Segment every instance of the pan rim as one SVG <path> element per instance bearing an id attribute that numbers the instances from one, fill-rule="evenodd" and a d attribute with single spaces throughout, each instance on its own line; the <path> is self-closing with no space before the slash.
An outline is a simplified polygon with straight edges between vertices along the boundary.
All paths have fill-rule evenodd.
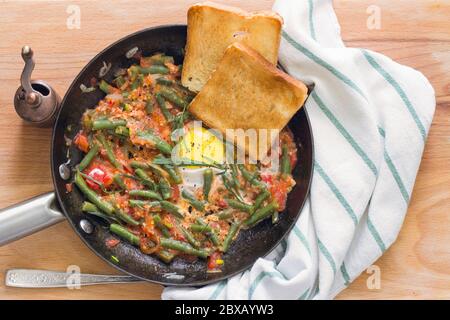
<path id="1" fill-rule="evenodd" d="M 59 190 L 57 186 L 54 158 L 56 133 L 57 124 L 60 122 L 61 113 L 68 97 L 68 93 L 72 90 L 78 81 L 93 62 L 103 55 L 112 48 L 132 37 L 154 30 L 172 28 L 187 28 L 187 24 L 168 24 L 155 26 L 139 30 L 123 37 L 116 41 L 106 47 L 93 57 L 89 61 L 79 72 L 66 91 L 60 105 L 52 131 L 52 135 L 50 155 L 51 164 L 52 180 L 57 200 L 62 212 L 69 222 L 71 227 L 87 247 L 100 258 L 115 269 L 144 281 L 165 286 L 182 287 L 196 287 L 219 282 L 232 277 L 250 268 L 254 264 L 240 268 L 226 275 L 212 279 L 187 283 L 171 283 L 157 280 L 149 279 L 145 277 L 134 274 L 132 272 L 125 270 L 122 266 L 115 264 L 99 252 L 83 237 L 72 219 L 67 218 L 69 215 L 64 204 Z M 295 215 L 294 220 L 284 232 L 281 238 L 266 250 L 266 253 L 258 258 L 264 258 L 270 253 L 287 237 L 294 227 L 309 196 L 313 174 L 314 164 L 314 139 L 311 125 L 308 113 L 304 105 L 300 112 L 304 112 L 306 120 L 307 126 L 304 130 L 308 130 L 311 138 L 311 167 L 305 168 L 309 173 L 309 177 L 305 195 L 299 207 L 299 211 Z"/>

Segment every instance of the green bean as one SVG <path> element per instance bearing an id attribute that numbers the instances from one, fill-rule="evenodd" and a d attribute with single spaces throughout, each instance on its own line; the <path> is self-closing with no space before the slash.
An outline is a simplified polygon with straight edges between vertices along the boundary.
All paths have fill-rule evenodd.
<path id="1" fill-rule="evenodd" d="M 129 132 L 129 128 L 125 126 L 119 126 L 115 128 L 114 133 L 117 135 L 124 137 L 129 137 L 130 133 Z"/>
<path id="2" fill-rule="evenodd" d="M 161 196 L 156 192 L 155 191 L 147 190 L 130 190 L 129 193 L 129 195 L 134 196 L 152 199 L 158 200 L 158 201 L 162 200 Z"/>
<path id="3" fill-rule="evenodd" d="M 162 166 L 166 172 L 167 172 L 174 183 L 178 184 L 182 183 L 182 179 L 181 178 L 178 174 L 175 168 L 176 168 L 175 166 L 171 167 L 173 166 L 166 165 L 162 165 Z"/>
<path id="4" fill-rule="evenodd" d="M 160 93 L 156 93 L 156 100 L 161 110 L 161 111 L 165 118 L 168 122 L 172 122 L 174 119 L 172 114 L 167 108 L 166 103 L 163 97 Z"/>
<path id="5" fill-rule="evenodd" d="M 239 168 L 245 180 L 246 180 L 252 185 L 256 186 L 260 188 L 265 188 L 265 184 L 258 180 L 257 174 L 253 174 L 248 171 L 245 167 L 245 166 L 241 164 L 242 165 L 238 165 Z"/>
<path id="6" fill-rule="evenodd" d="M 192 246 L 185 242 L 175 240 L 171 239 L 162 238 L 161 241 L 161 246 L 165 248 L 170 249 L 176 250 L 190 255 L 198 256 L 203 258 L 207 258 L 210 254 L 210 252 L 204 249 L 196 249 L 192 247 Z"/>
<path id="7" fill-rule="evenodd" d="M 172 129 L 174 131 L 183 127 L 185 121 L 190 117 L 190 113 L 186 110 L 183 110 L 183 111 L 177 114 L 174 118 Z"/>
<path id="8" fill-rule="evenodd" d="M 228 178 L 227 178 L 225 174 L 222 174 L 221 176 L 223 184 L 228 191 L 235 196 L 238 200 L 242 202 L 243 200 L 241 196 L 237 190 L 232 186 Z"/>
<path id="9" fill-rule="evenodd" d="M 146 131 L 144 132 L 139 132 L 138 131 L 137 136 L 142 139 L 150 142 L 155 145 L 155 147 L 163 153 L 168 154 L 170 155 L 172 151 L 172 146 L 162 139 L 150 131 Z"/>
<path id="10" fill-rule="evenodd" d="M 166 263 L 170 263 L 173 259 L 176 256 L 171 253 L 165 250 L 160 250 L 155 253 L 158 257 L 160 259 L 164 262 Z"/>
<path id="11" fill-rule="evenodd" d="M 145 109 L 147 113 L 147 114 L 151 114 L 154 108 L 154 101 L 152 100 L 148 100 L 146 103 Z"/>
<path id="12" fill-rule="evenodd" d="M 122 87 L 125 83 L 125 78 L 124 80 L 123 76 L 119 76 L 115 78 L 114 81 L 114 82 L 118 88 Z"/>
<path id="13" fill-rule="evenodd" d="M 255 210 L 259 209 L 259 208 L 261 205 L 270 195 L 269 190 L 268 192 L 265 188 L 264 190 L 260 192 L 257 196 L 253 205 Z"/>
<path id="14" fill-rule="evenodd" d="M 142 59 L 144 60 L 151 64 L 156 65 L 163 65 L 167 62 L 172 63 L 173 65 L 174 61 L 173 57 L 164 55 L 165 54 L 157 54 L 150 57 L 146 57 Z"/>
<path id="15" fill-rule="evenodd" d="M 158 188 L 158 189 L 161 194 L 163 199 L 166 200 L 172 197 L 172 191 L 170 185 L 165 178 L 161 177 L 159 181 Z"/>
<path id="16" fill-rule="evenodd" d="M 197 210 L 200 211 L 204 211 L 204 205 L 201 201 L 197 199 L 192 195 L 185 190 L 183 190 L 182 193 L 182 197 L 186 199 L 190 204 L 193 207 Z"/>
<path id="17" fill-rule="evenodd" d="M 108 202 L 102 199 L 92 190 L 88 187 L 80 172 L 78 170 L 75 175 L 75 183 L 83 194 L 87 197 L 87 199 L 93 203 L 98 208 L 108 214 L 112 215 L 114 211 L 114 209 L 112 205 Z"/>
<path id="18" fill-rule="evenodd" d="M 98 209 L 94 204 L 90 202 L 84 201 L 82 205 L 82 211 L 85 212 L 97 212 L 98 210 Z"/>
<path id="19" fill-rule="evenodd" d="M 275 201 L 258 210 L 246 220 L 245 219 L 244 224 L 247 226 L 251 226 L 264 219 L 273 214 L 273 212 L 277 210 L 279 205 Z"/>
<path id="20" fill-rule="evenodd" d="M 126 190 L 127 188 L 127 187 L 122 178 L 120 174 L 116 174 L 113 176 L 113 180 L 116 184 L 117 185 L 123 190 Z"/>
<path id="21" fill-rule="evenodd" d="M 78 167 L 79 170 L 82 171 L 90 164 L 94 157 L 98 154 L 99 148 L 100 147 L 96 144 L 93 144 L 89 151 L 84 157 L 80 163 Z"/>
<path id="22" fill-rule="evenodd" d="M 119 126 L 126 126 L 127 123 L 126 120 L 115 120 L 103 119 L 93 120 L 92 129 L 94 130 L 113 129 L 114 129 Z"/>
<path id="23" fill-rule="evenodd" d="M 134 79 L 133 78 L 130 87 L 130 89 L 133 90 L 137 89 L 144 81 L 144 76 L 142 74 L 138 74 Z M 130 110 L 125 110 L 128 111 Z"/>
<path id="24" fill-rule="evenodd" d="M 154 181 L 145 173 L 145 171 L 139 168 L 137 169 L 135 169 L 135 173 L 137 177 L 138 177 L 143 185 L 147 186 L 153 190 L 156 190 L 156 185 Z"/>
<path id="25" fill-rule="evenodd" d="M 188 102 L 187 102 L 181 97 L 177 94 L 175 90 L 171 89 L 166 87 L 167 88 L 162 88 L 159 92 L 165 99 L 171 102 L 176 106 L 180 108 L 184 108 L 188 106 Z"/>
<path id="26" fill-rule="evenodd" d="M 166 178 L 168 175 L 164 169 L 160 166 L 152 163 L 148 163 L 147 165 L 150 170 L 155 174 L 162 178 Z"/>
<path id="27" fill-rule="evenodd" d="M 178 174 L 177 171 L 177 167 L 174 165 L 164 164 L 159 165 L 168 173 L 171 179 L 174 183 L 178 184 L 182 183 L 182 179 L 181 178 Z M 160 155 L 156 157 L 155 160 L 159 160 L 167 162 L 168 162 L 172 160 L 168 159 L 161 155 Z M 156 165 L 155 163 L 152 164 Z"/>
<path id="28" fill-rule="evenodd" d="M 104 93 L 109 94 L 113 92 L 114 87 L 109 84 L 104 80 L 102 79 L 100 83 L 99 82 L 99 87 Z"/>
<path id="29" fill-rule="evenodd" d="M 134 226 L 138 226 L 140 223 L 141 222 L 137 221 L 127 214 L 122 210 L 120 208 L 116 207 L 114 212 L 117 217 L 121 220 L 126 223 Z"/>
<path id="30" fill-rule="evenodd" d="M 214 176 L 212 169 L 208 168 L 204 170 L 203 177 L 203 191 L 204 199 L 207 200 L 208 200 L 209 195 L 211 188 Z"/>
<path id="31" fill-rule="evenodd" d="M 239 189 L 240 188 L 240 184 L 238 178 L 238 169 L 236 164 L 230 164 L 231 172 L 232 181 L 235 188 Z"/>
<path id="32" fill-rule="evenodd" d="M 221 251 L 226 253 L 233 239 L 236 235 L 240 227 L 240 224 L 236 223 L 232 223 L 234 224 L 231 224 L 229 231 L 225 239 L 224 240 Z"/>
<path id="33" fill-rule="evenodd" d="M 281 173 L 284 174 L 290 174 L 291 172 L 291 166 L 290 161 L 288 148 L 287 144 L 284 144 L 282 147 L 281 169 Z"/>
<path id="34" fill-rule="evenodd" d="M 157 83 L 161 85 L 169 86 L 173 85 L 174 82 L 173 81 L 169 79 L 164 77 L 159 77 L 161 78 L 156 79 L 156 83 Z"/>
<path id="35" fill-rule="evenodd" d="M 157 214 L 153 216 L 153 220 L 157 228 L 160 230 L 164 237 L 170 238 L 171 236 L 170 232 L 168 228 L 162 221 L 161 217 Z"/>
<path id="36" fill-rule="evenodd" d="M 252 213 L 253 211 L 253 206 L 242 202 L 238 200 L 230 199 L 225 199 L 229 206 L 235 209 L 237 209 L 245 212 Z"/>
<path id="37" fill-rule="evenodd" d="M 135 245 L 139 245 L 140 241 L 139 237 L 132 233 L 130 231 L 118 224 L 111 224 L 110 227 L 110 231 L 115 234 L 131 243 L 131 244 Z"/>
<path id="38" fill-rule="evenodd" d="M 234 209 L 230 208 L 228 208 L 219 213 L 218 216 L 219 220 L 226 220 L 232 218 L 234 213 Z"/>
<path id="39" fill-rule="evenodd" d="M 153 65 L 149 67 L 142 67 L 138 66 L 138 72 L 142 73 L 143 74 L 167 74 L 169 73 L 169 69 L 167 67 L 159 65 Z"/>
<path id="40" fill-rule="evenodd" d="M 160 201 L 148 201 L 131 199 L 129 201 L 129 205 L 132 207 L 137 207 L 144 208 L 144 206 L 148 206 L 147 205 L 151 207 L 161 206 L 159 202 Z"/>
<path id="41" fill-rule="evenodd" d="M 138 75 L 140 71 L 140 67 L 136 65 L 132 65 L 129 69 L 128 67 L 129 78 L 133 81 Z"/>
<path id="42" fill-rule="evenodd" d="M 197 248 L 201 245 L 200 244 L 195 238 L 192 233 L 189 232 L 189 231 L 179 224 L 178 223 L 178 228 L 181 232 L 188 242 L 190 244 L 194 247 Z"/>
<path id="43" fill-rule="evenodd" d="M 98 139 L 105 150 L 108 158 L 112 165 L 113 164 L 116 168 L 121 169 L 122 169 L 122 165 L 117 160 L 111 147 L 102 134 L 98 134 Z"/>
<path id="44" fill-rule="evenodd" d="M 208 236 L 211 241 L 215 246 L 219 246 L 219 240 L 215 231 L 209 226 L 200 218 L 197 218 L 196 221 L 198 225 L 204 228 L 207 227 L 207 229 L 206 231 Z M 206 232 L 202 230 L 201 232 Z"/>
<path id="45" fill-rule="evenodd" d="M 191 224 L 190 227 L 191 230 L 195 232 L 202 233 L 207 233 L 212 231 L 212 228 L 210 226 L 206 225 L 195 224 Z"/>
<path id="46" fill-rule="evenodd" d="M 164 176 L 164 174 L 162 169 L 160 166 L 147 162 L 142 162 L 134 160 L 133 159 L 130 163 L 130 166 L 135 169 L 152 170 L 152 171 L 160 176 Z"/>
<path id="47" fill-rule="evenodd" d="M 182 213 L 180 212 L 178 207 L 172 203 L 168 201 L 163 201 L 165 200 L 161 201 L 160 202 L 162 209 L 170 213 L 179 218 L 183 219 L 184 217 Z"/>
<path id="48" fill-rule="evenodd" d="M 130 163 L 130 166 L 135 169 L 139 168 L 140 169 L 144 169 L 146 170 L 151 168 L 149 166 L 148 163 L 144 162 L 141 162 L 134 160 L 133 159 Z"/>

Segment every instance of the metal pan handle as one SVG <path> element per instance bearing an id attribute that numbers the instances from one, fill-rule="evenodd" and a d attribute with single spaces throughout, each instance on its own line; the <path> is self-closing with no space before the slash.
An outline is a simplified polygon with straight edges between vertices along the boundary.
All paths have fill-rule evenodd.
<path id="1" fill-rule="evenodd" d="M 59 222 L 65 219 L 64 215 L 60 211 L 57 205 L 54 192 L 49 192 L 1 210 L 0 211 L 0 246 L 1 246 L 34 233 Z"/>

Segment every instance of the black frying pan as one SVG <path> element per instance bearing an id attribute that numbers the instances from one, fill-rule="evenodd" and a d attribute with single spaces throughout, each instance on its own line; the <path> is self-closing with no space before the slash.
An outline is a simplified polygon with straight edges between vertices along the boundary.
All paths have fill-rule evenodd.
<path id="1" fill-rule="evenodd" d="M 165 285 L 192 286 L 203 285 L 227 278 L 249 268 L 259 257 L 263 257 L 276 247 L 289 232 L 296 222 L 309 191 L 313 165 L 313 138 L 306 110 L 302 108 L 290 121 L 289 126 L 293 133 L 298 147 L 298 163 L 293 172 L 296 185 L 288 197 L 287 208 L 280 216 L 280 221 L 274 225 L 269 219 L 248 230 L 241 231 L 238 237 L 224 256 L 225 265 L 221 273 L 206 273 L 206 261 L 200 260 L 192 262 L 177 257 L 171 264 L 165 264 L 157 258 L 141 253 L 139 249 L 123 241 L 113 248 L 108 248 L 104 242 L 112 236 L 102 220 L 85 214 L 81 211 L 82 195 L 75 187 L 72 193 L 66 193 L 66 180 L 61 177 L 60 166 L 67 162 L 68 150 L 70 157 L 70 166 L 75 166 L 82 158 L 81 152 L 74 146 L 67 150 L 64 136 L 71 138 L 79 131 L 81 116 L 86 109 L 94 107 L 103 96 L 99 89 L 90 93 L 81 93 L 80 84 L 89 84 L 91 78 L 96 77 L 104 62 L 112 64 L 112 70 L 106 75 L 105 80 L 112 81 L 115 69 L 129 67 L 134 61 L 125 57 L 125 53 L 136 46 L 147 56 L 160 51 L 175 57 L 176 64 L 182 63 L 186 37 L 186 25 L 153 27 L 130 35 L 111 45 L 93 58 L 74 80 L 63 99 L 53 132 L 51 152 L 51 166 L 58 207 L 51 203 L 52 195 L 50 194 L 33 199 L 24 204 L 6 209 L 0 215 L 0 244 L 2 244 L 1 231 L 9 229 L 10 240 L 38 230 L 62 219 L 56 218 L 59 207 L 75 231 L 92 251 L 117 269 L 141 279 Z M 29 216 L 27 231 L 16 216 L 18 211 L 22 211 L 22 217 Z M 47 217 L 36 216 L 41 211 L 47 211 Z M 114 264 L 111 260 L 111 256 L 117 257 L 119 262 Z M 11 228 L 19 230 L 11 238 Z M 37 221 L 50 218 L 51 222 Z M 174 273 L 181 276 L 176 277 L 168 276 Z M 66 131 L 68 126 L 72 127 L 71 132 Z M 34 230 L 30 223 L 35 225 Z"/>

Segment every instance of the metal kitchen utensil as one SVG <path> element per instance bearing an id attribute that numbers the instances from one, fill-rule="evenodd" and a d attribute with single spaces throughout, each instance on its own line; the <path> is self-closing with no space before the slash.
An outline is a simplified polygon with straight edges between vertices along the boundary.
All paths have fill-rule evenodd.
<path id="1" fill-rule="evenodd" d="M 21 77 L 21 86 L 18 88 L 14 97 L 14 104 L 16 111 L 21 118 L 34 125 L 44 127 L 49 127 L 53 125 L 60 103 L 60 98 L 53 88 L 45 82 L 41 80 L 31 80 L 31 75 L 35 65 L 33 58 L 33 50 L 28 46 L 23 46 L 21 54 L 25 64 Z"/>
<path id="2" fill-rule="evenodd" d="M 18 204 L 0 210 L 0 246 L 1 246 L 46 228 L 65 219 L 64 215 L 60 213 L 54 192 L 50 192 L 45 194 L 38 196 Z"/>
<path id="3" fill-rule="evenodd" d="M 98 275 L 92 274 L 70 273 L 44 270 L 26 269 L 10 269 L 12 270 L 7 270 L 5 278 L 5 285 L 10 287 L 31 288 L 52 288 L 65 287 L 70 288 L 78 285 L 82 286 L 89 285 L 103 284 L 120 283 L 130 283 L 143 281 L 143 280 L 127 275 Z"/>

